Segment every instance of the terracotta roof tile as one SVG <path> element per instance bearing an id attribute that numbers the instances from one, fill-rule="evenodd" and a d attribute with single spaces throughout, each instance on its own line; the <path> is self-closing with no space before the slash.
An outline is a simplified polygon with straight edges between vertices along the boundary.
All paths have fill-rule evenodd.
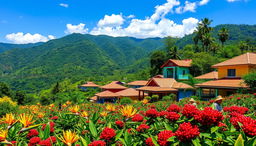
<path id="1" fill-rule="evenodd" d="M 169 59 L 168 61 L 164 63 L 161 67 L 162 68 L 169 64 L 169 63 L 173 63 L 178 66 L 183 67 L 190 67 L 192 62 L 192 60 L 191 59 L 181 60 Z"/>
<path id="2" fill-rule="evenodd" d="M 198 79 L 218 79 L 218 72 L 216 71 L 212 71 L 214 72 L 210 72 L 196 77 L 194 78 Z"/>
<path id="3" fill-rule="evenodd" d="M 112 82 L 108 84 L 100 87 L 100 88 L 105 89 L 126 89 L 127 87 L 121 85 L 116 83 L 117 82 Z"/>
<path id="4" fill-rule="evenodd" d="M 81 85 L 81 87 L 98 87 L 100 86 L 92 82 L 88 82 L 85 84 Z"/>
<path id="5" fill-rule="evenodd" d="M 135 86 L 145 86 L 146 85 L 148 81 L 144 80 L 139 80 L 141 81 L 136 81 L 130 82 L 126 85 Z"/>
<path id="6" fill-rule="evenodd" d="M 254 53 L 246 53 L 244 54 L 243 54 L 239 56 L 233 58 L 220 63 L 216 64 L 211 67 L 216 68 L 217 68 L 221 66 L 225 66 L 240 65 L 256 65 L 256 54 Z"/>
<path id="7" fill-rule="evenodd" d="M 94 94 L 98 97 L 118 97 L 119 95 L 115 93 L 111 92 L 107 90 L 96 94 Z"/>
<path id="8" fill-rule="evenodd" d="M 198 84 L 195 85 L 198 87 L 202 87 L 217 88 L 236 88 L 234 89 L 241 88 L 247 88 L 247 87 L 244 82 L 244 80 L 238 79 L 221 79 L 219 80 L 214 80 Z"/>
<path id="9" fill-rule="evenodd" d="M 172 87 L 176 89 L 193 89 L 193 87 L 187 84 L 180 82 L 175 82 L 173 86 Z"/>
<path id="10" fill-rule="evenodd" d="M 94 96 L 89 99 L 96 101 L 97 100 L 97 96 Z"/>
<path id="11" fill-rule="evenodd" d="M 160 92 L 163 91 L 161 92 L 168 91 L 179 91 L 176 89 L 168 87 L 164 87 L 150 86 L 145 86 L 143 87 L 135 89 L 137 90 L 146 91 Z"/>
<path id="12" fill-rule="evenodd" d="M 135 97 L 139 96 L 139 91 L 136 91 L 138 90 L 131 88 L 127 88 L 129 89 L 126 89 L 115 93 L 122 97 Z"/>

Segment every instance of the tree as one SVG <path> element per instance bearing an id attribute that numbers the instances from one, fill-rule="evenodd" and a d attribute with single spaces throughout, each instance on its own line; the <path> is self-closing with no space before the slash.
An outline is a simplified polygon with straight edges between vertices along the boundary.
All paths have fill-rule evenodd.
<path id="1" fill-rule="evenodd" d="M 60 92 L 61 91 L 60 86 L 58 81 L 55 86 L 53 88 L 51 92 L 51 93 L 55 95 L 56 94 Z"/>
<path id="2" fill-rule="evenodd" d="M 161 50 L 156 50 L 158 51 L 155 51 L 151 54 L 150 59 L 151 68 L 150 72 L 151 76 L 158 75 L 156 74 L 161 74 L 161 67 L 165 62 L 167 59 L 166 54 L 165 52 Z"/>
<path id="3" fill-rule="evenodd" d="M 221 40 L 222 46 L 223 47 L 225 42 L 229 39 L 229 35 L 228 30 L 229 29 L 223 28 L 219 31 L 218 35 L 220 42 Z"/>
<path id="4" fill-rule="evenodd" d="M 207 33 L 203 35 L 202 39 L 203 47 L 205 52 L 208 52 L 209 50 L 210 45 L 214 42 L 214 40 L 209 33 Z"/>
<path id="5" fill-rule="evenodd" d="M 179 55 L 178 51 L 178 47 L 175 45 L 176 41 L 174 38 L 168 37 L 165 39 L 165 45 L 167 52 L 168 58 L 173 59 L 181 59 L 181 57 Z"/>
<path id="6" fill-rule="evenodd" d="M 0 98 L 4 96 L 12 97 L 12 92 L 10 88 L 6 83 L 0 82 Z"/>
<path id="7" fill-rule="evenodd" d="M 256 71 L 254 71 L 248 74 L 243 77 L 244 81 L 252 90 L 256 90 Z"/>

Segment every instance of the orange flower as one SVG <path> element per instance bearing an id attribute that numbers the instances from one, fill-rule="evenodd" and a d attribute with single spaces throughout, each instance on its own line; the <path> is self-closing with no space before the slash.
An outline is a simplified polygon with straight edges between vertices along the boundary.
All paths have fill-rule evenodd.
<path id="1" fill-rule="evenodd" d="M 8 124 L 9 126 L 13 124 L 17 121 L 12 113 L 8 114 L 6 114 L 5 117 L 4 117 L 0 120 L 4 123 Z"/>
<path id="2" fill-rule="evenodd" d="M 69 130 L 67 131 L 63 131 L 63 136 L 62 136 L 59 138 L 62 142 L 68 146 L 70 146 L 74 143 L 79 139 L 78 135 L 76 135 L 76 133 Z"/>
<path id="3" fill-rule="evenodd" d="M 80 115 L 83 117 L 88 117 L 88 113 L 85 111 L 83 111 Z"/>
<path id="4" fill-rule="evenodd" d="M 45 115 L 46 114 L 41 112 L 37 114 L 38 119 L 39 118 L 43 118 Z"/>
<path id="5" fill-rule="evenodd" d="M 68 101 L 65 103 L 68 105 L 72 104 L 72 102 Z"/>
<path id="6" fill-rule="evenodd" d="M 129 105 L 125 106 L 123 106 L 120 110 L 121 114 L 126 117 L 129 118 L 133 117 L 137 112 L 137 111 L 133 106 Z"/>
<path id="7" fill-rule="evenodd" d="M 77 104 L 76 106 L 73 106 L 69 108 L 69 111 L 73 113 L 78 113 L 78 112 L 80 108 Z"/>
<path id="8" fill-rule="evenodd" d="M 7 137 L 8 133 L 8 132 L 7 128 L 6 130 L 2 130 L 1 128 L 0 133 L 0 142 L 5 141 Z"/>
<path id="9" fill-rule="evenodd" d="M 19 122 L 23 124 L 24 127 L 28 127 L 30 125 L 34 123 L 35 122 L 31 120 L 33 120 L 33 116 L 28 114 L 22 113 L 24 114 L 20 114 L 19 117 Z"/>
<path id="10" fill-rule="evenodd" d="M 144 104 L 147 104 L 149 101 L 147 99 L 143 99 L 141 102 Z"/>
<path id="11" fill-rule="evenodd" d="M 116 107 L 112 104 L 107 104 L 106 109 L 106 110 L 111 111 L 115 111 L 116 109 Z"/>
<path id="12" fill-rule="evenodd" d="M 109 114 L 108 113 L 104 111 L 99 114 L 103 117 L 105 117 Z"/>

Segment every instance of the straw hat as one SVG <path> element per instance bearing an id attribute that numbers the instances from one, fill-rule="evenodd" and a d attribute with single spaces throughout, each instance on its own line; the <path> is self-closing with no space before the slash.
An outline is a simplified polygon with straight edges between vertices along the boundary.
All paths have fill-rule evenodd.
<path id="1" fill-rule="evenodd" d="M 218 95 L 220 96 L 216 96 L 218 97 L 214 100 L 217 101 L 225 99 L 221 97 L 223 96 Z"/>
<path id="2" fill-rule="evenodd" d="M 197 102 L 192 98 L 188 101 L 191 102 Z"/>

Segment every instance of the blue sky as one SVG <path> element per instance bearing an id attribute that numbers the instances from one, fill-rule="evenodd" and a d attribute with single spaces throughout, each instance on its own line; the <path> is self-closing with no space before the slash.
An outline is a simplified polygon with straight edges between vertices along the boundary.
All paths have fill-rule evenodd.
<path id="1" fill-rule="evenodd" d="M 180 37 L 193 32 L 197 24 L 201 19 L 206 17 L 213 20 L 213 25 L 224 24 L 256 24 L 256 0 L 166 0 L 0 0 L 0 42 L 17 43 L 32 43 L 61 37 L 71 33 L 87 33 L 96 35 L 103 34 L 114 36 L 131 36 L 139 38 L 156 37 L 163 37 L 167 36 Z"/>

